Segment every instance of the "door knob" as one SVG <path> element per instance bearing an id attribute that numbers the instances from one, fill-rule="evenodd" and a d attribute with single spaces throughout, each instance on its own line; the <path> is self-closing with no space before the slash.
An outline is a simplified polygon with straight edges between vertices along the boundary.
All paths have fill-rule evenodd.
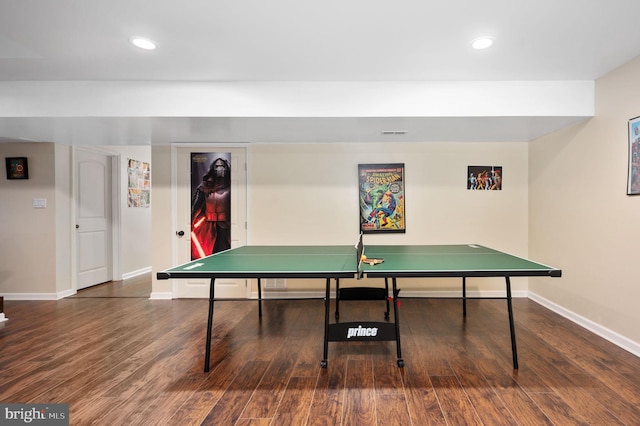
<path id="1" fill-rule="evenodd" d="M 180 230 L 181 231 L 177 231 L 176 234 L 176 235 L 181 237 L 184 236 L 184 231 Z"/>
<path id="2" fill-rule="evenodd" d="M 78 223 L 77 225 L 76 223 L 75 228 L 78 229 L 79 227 Z"/>

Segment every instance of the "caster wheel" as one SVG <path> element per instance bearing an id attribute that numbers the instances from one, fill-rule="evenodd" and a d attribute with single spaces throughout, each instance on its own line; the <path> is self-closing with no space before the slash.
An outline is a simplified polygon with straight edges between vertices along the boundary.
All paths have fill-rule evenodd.
<path id="1" fill-rule="evenodd" d="M 320 364 L 321 366 L 321 368 L 326 368 L 327 366 L 327 360 L 322 360 Z"/>
<path id="2" fill-rule="evenodd" d="M 385 312 L 384 317 L 385 320 L 388 321 L 389 321 L 390 316 L 388 312 Z"/>
<path id="3" fill-rule="evenodd" d="M 405 362 L 404 364 L 404 360 L 400 359 L 397 361 L 398 367 L 402 368 L 403 366 L 404 368 Z"/>

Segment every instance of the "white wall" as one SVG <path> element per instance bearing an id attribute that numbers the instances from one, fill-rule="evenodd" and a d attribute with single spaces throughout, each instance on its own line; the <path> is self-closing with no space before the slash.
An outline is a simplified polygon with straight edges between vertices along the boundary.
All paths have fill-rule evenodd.
<path id="1" fill-rule="evenodd" d="M 128 207 L 128 191 L 127 160 L 131 159 L 151 163 L 151 148 L 147 146 L 108 146 L 109 151 L 117 152 L 120 156 L 120 175 L 121 235 L 121 270 L 124 278 L 150 270 L 151 266 L 151 207 L 146 208 L 140 207 Z M 153 181 L 154 168 L 151 164 L 151 175 Z M 153 190 L 151 191 L 151 203 L 153 206 Z"/>
<path id="2" fill-rule="evenodd" d="M 563 269 L 563 278 L 557 283 L 531 278 L 531 291 L 539 298 L 595 331 L 640 354 L 640 310 L 637 306 L 640 299 L 640 279 L 636 268 L 638 256 L 640 196 L 626 196 L 628 149 L 628 120 L 640 115 L 640 86 L 635 82 L 640 74 L 640 57 L 596 81 L 596 115 L 588 122 L 541 138 L 530 143 L 530 250 L 533 257 L 550 263 Z"/>
<path id="3" fill-rule="evenodd" d="M 33 293 L 40 294 L 55 294 L 57 288 L 56 281 L 57 277 L 56 236 L 60 231 L 57 227 L 55 175 L 54 170 L 55 156 L 54 143 L 29 143 L 0 143 L 0 153 L 2 172 L 0 176 L 0 221 L 2 228 L 0 243 L 0 295 Z M 28 157 L 29 180 L 6 180 L 4 157 Z M 47 207 L 43 209 L 33 208 L 33 198 L 43 198 L 47 200 Z"/>
<path id="4" fill-rule="evenodd" d="M 250 242 L 254 244 L 268 244 L 276 242 L 284 244 L 354 244 L 358 235 L 358 184 L 357 167 L 359 163 L 404 163 L 406 176 L 406 212 L 407 230 L 406 234 L 364 235 L 368 243 L 399 244 L 480 243 L 527 254 L 527 145 L 523 143 L 404 143 L 382 144 L 343 143 L 339 144 L 269 145 L 254 145 L 250 147 L 249 175 L 250 183 Z M 466 189 L 467 165 L 490 165 L 503 166 L 505 178 L 502 191 L 470 191 Z"/>
<path id="5" fill-rule="evenodd" d="M 173 244 L 175 240 L 175 226 L 172 216 L 171 157 L 171 146 L 153 146 L 152 151 L 152 206 L 152 242 L 151 249 L 153 270 L 152 279 L 152 298 L 163 298 L 172 299 L 172 285 L 171 280 L 158 280 L 155 273 L 173 266 Z"/>
<path id="6" fill-rule="evenodd" d="M 55 237 L 56 279 L 56 294 L 69 294 L 72 290 L 72 262 L 71 258 L 72 242 L 75 230 L 70 225 L 70 220 L 72 212 L 73 204 L 71 148 L 65 145 L 54 144 L 55 156 L 54 166 L 55 180 L 55 226 L 56 230 Z"/>
<path id="7" fill-rule="evenodd" d="M 528 255 L 528 184 L 527 143 L 399 143 L 257 144 L 249 146 L 248 163 L 249 193 L 248 244 L 354 244 L 359 234 L 357 164 L 362 163 L 404 163 L 406 171 L 406 234 L 365 235 L 365 244 L 479 243 L 522 256 Z M 154 156 L 154 272 L 171 266 L 171 250 L 166 235 L 172 233 L 170 185 L 170 167 L 159 167 L 156 158 L 171 164 L 165 148 L 153 146 Z M 504 178 L 503 191 L 467 191 L 466 186 L 467 169 L 469 165 L 503 166 Z M 289 289 L 322 289 L 323 282 L 313 281 L 289 280 Z M 504 291 L 504 279 L 484 279 L 482 289 L 486 291 Z M 460 280 L 429 280 L 429 285 L 460 289 Z M 526 290 L 527 278 L 513 280 L 514 290 Z M 169 291 L 165 283 L 154 281 L 154 292 Z M 480 281 L 473 279 L 468 283 L 471 292 Z M 155 195 L 161 184 L 164 196 L 160 199 Z M 401 285 L 407 292 L 412 286 L 410 281 Z"/>
<path id="8" fill-rule="evenodd" d="M 7 180 L 5 176 L 0 177 L 0 222 L 2 226 L 2 237 L 0 241 L 0 294 L 9 299 L 53 299 L 73 294 L 73 278 L 71 250 L 74 233 L 71 220 L 73 206 L 72 185 L 72 151 L 70 146 L 50 143 L 17 142 L 0 144 L 0 157 L 27 157 L 29 162 L 29 180 Z M 149 271 L 151 267 L 151 208 L 127 208 L 127 158 L 151 162 L 151 147 L 138 147 L 124 146 L 103 148 L 113 154 L 121 156 L 120 173 L 121 211 L 120 215 L 121 249 L 121 260 L 120 271 L 125 277 Z M 47 208 L 35 210 L 32 206 L 34 198 L 47 198 Z"/>

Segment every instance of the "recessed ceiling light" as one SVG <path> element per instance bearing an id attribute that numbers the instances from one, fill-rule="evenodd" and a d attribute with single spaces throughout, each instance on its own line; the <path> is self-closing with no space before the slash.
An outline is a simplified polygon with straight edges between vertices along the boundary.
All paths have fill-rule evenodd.
<path id="1" fill-rule="evenodd" d="M 472 47 L 477 50 L 481 50 L 486 49 L 492 46 L 494 42 L 493 38 L 489 37 L 482 37 L 475 39 L 472 43 Z"/>
<path id="2" fill-rule="evenodd" d="M 135 46 L 145 50 L 153 50 L 157 48 L 157 47 L 156 43 L 148 39 L 140 37 L 133 37 L 129 40 L 131 44 L 135 45 Z"/>

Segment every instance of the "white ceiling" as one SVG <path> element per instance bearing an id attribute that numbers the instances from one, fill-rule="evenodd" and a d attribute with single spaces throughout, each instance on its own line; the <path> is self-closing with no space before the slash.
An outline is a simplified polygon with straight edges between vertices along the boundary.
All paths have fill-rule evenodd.
<path id="1" fill-rule="evenodd" d="M 594 80 L 640 55 L 640 30 L 637 0 L 538 0 L 530 3 L 511 0 L 326 0 L 320 1 L 298 0 L 108 0 L 0 0 L 0 81 L 230 81 L 344 81 L 561 81 Z M 218 117 L 191 119 L 149 119 L 143 126 L 149 134 L 162 138 L 268 142 L 273 141 L 314 141 L 361 140 L 364 128 L 375 128 L 377 133 L 386 118 L 373 119 L 313 117 L 304 119 L 226 118 Z M 483 140 L 528 140 L 576 121 L 575 117 L 522 117 L 500 121 L 496 118 L 466 124 L 481 133 L 476 137 Z M 37 137 L 43 140 L 56 140 L 66 122 L 77 127 L 72 117 L 53 126 L 43 117 L 0 118 L 0 140 Z M 436 117 L 417 117 L 401 122 L 415 140 L 451 140 L 447 128 L 459 128 L 464 116 L 456 123 Z M 153 39 L 159 46 L 156 51 L 144 52 L 128 44 L 129 37 L 137 35 Z M 483 34 L 495 37 L 495 46 L 485 51 L 473 51 L 469 42 Z M 103 117 L 118 121 L 118 126 L 140 133 L 140 118 L 127 125 L 125 118 Z M 196 127 L 202 134 L 186 130 Z M 496 128 L 504 130 L 496 136 Z"/>

